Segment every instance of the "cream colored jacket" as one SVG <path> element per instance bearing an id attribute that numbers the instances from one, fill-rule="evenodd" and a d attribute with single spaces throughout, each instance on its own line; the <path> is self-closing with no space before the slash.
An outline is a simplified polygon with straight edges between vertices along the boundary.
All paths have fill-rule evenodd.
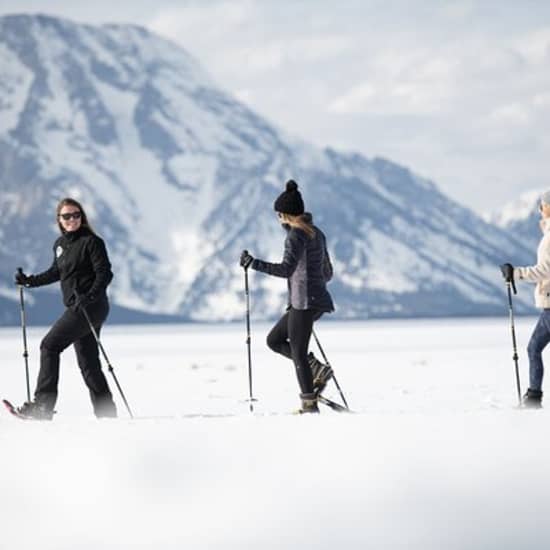
<path id="1" fill-rule="evenodd" d="M 517 280 L 524 280 L 536 283 L 535 292 L 535 303 L 537 308 L 550 308 L 550 219 L 546 219 L 543 228 L 543 236 L 539 244 L 537 251 L 537 262 L 535 266 L 521 267 L 514 268 L 514 278 Z"/>

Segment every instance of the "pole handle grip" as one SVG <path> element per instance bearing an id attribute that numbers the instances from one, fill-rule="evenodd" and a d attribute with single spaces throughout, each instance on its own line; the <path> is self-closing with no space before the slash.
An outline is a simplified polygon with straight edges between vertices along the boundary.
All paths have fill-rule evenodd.
<path id="1" fill-rule="evenodd" d="M 21 267 L 17 267 L 17 275 L 23 276 L 23 268 Z M 21 291 L 23 289 L 23 285 L 19 285 L 18 283 L 18 287 L 20 288 Z"/>
<path id="2" fill-rule="evenodd" d="M 248 250 L 244 249 L 246 250 L 243 250 L 243 254 L 249 255 L 247 254 L 249 254 Z M 245 266 L 247 267 L 243 267 L 246 273 L 248 270 L 249 266 Z"/>

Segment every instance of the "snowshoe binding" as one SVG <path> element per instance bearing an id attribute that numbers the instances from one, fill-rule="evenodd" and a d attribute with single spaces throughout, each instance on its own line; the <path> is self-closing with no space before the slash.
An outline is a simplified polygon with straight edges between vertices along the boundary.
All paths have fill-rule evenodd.
<path id="1" fill-rule="evenodd" d="M 333 371 L 330 365 L 324 364 L 316 358 L 311 351 L 308 355 L 308 362 L 312 372 L 313 382 L 313 389 L 315 394 L 320 395 L 325 389 L 327 384 L 333 376 Z"/>
<path id="2" fill-rule="evenodd" d="M 3 404 L 12 415 L 24 420 L 52 420 L 54 412 L 43 404 L 38 402 L 26 402 L 20 407 L 16 407 L 7 400 L 3 400 Z"/>

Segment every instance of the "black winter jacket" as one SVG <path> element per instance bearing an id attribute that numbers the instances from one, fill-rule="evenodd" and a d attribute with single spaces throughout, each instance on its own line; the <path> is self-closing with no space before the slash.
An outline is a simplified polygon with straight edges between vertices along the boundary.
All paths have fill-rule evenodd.
<path id="1" fill-rule="evenodd" d="M 288 232 L 285 242 L 283 259 L 281 263 L 269 263 L 255 258 L 250 266 L 254 269 L 272 275 L 288 279 L 289 299 L 289 306 L 299 310 L 311 309 L 323 312 L 329 312 L 334 311 L 333 301 L 326 287 L 326 283 L 332 278 L 333 270 L 329 255 L 326 246 L 326 237 L 320 229 L 312 225 L 316 235 L 311 239 L 303 230 L 292 227 L 285 227 Z M 311 215 L 306 214 L 306 219 L 310 224 L 312 220 Z"/>
<path id="2" fill-rule="evenodd" d="M 55 241 L 53 248 L 54 254 L 54 259 L 50 269 L 29 277 L 29 286 L 34 287 L 46 285 L 60 281 L 64 305 L 69 307 L 74 303 L 75 293 L 87 295 L 93 302 L 102 298 L 106 299 L 106 289 L 113 277 L 111 266 L 103 240 L 86 228 L 81 227 L 78 231 L 65 233 Z"/>

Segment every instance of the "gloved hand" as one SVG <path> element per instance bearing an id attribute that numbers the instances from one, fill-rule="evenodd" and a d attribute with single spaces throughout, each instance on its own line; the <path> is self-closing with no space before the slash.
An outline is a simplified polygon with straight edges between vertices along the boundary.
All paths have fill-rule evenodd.
<path id="1" fill-rule="evenodd" d="M 18 285 L 27 287 L 31 286 L 31 276 L 28 276 L 19 268 L 15 274 L 14 276 L 15 284 Z"/>
<path id="2" fill-rule="evenodd" d="M 82 308 L 86 308 L 95 301 L 95 296 L 90 293 L 85 294 L 80 294 L 76 296 L 71 308 L 74 312 L 78 312 L 82 310 Z"/>
<path id="3" fill-rule="evenodd" d="M 505 264 L 500 265 L 500 267 L 503 277 L 504 278 L 506 282 L 513 282 L 514 280 L 514 269 L 513 265 L 509 263 L 505 263 Z"/>
<path id="4" fill-rule="evenodd" d="M 245 270 L 249 268 L 252 263 L 254 259 L 248 252 L 249 251 L 245 250 L 241 253 L 240 260 L 240 266 L 244 268 Z"/>

